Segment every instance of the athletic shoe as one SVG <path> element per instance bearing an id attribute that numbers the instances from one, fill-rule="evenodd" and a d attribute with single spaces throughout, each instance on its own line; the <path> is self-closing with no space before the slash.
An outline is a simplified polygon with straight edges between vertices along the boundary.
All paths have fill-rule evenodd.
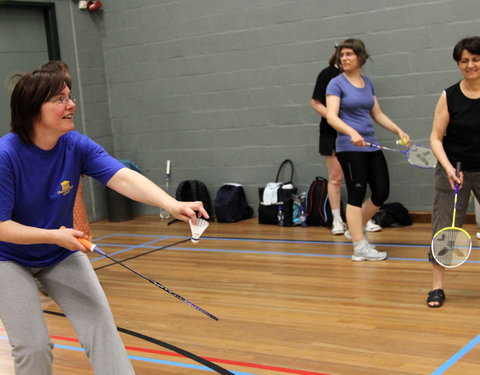
<path id="1" fill-rule="evenodd" d="M 375 249 L 369 244 L 359 250 L 355 250 L 352 256 L 352 260 L 355 261 L 379 261 L 383 260 L 387 258 L 387 253 L 385 252 L 380 252 Z"/>
<path id="2" fill-rule="evenodd" d="M 476 235 L 477 238 L 480 239 L 480 232 L 477 232 Z"/>
<path id="3" fill-rule="evenodd" d="M 377 232 L 382 230 L 382 227 L 374 222 L 373 220 L 369 220 L 367 223 L 366 227 L 365 225 L 365 230 L 368 232 Z"/>
<path id="4" fill-rule="evenodd" d="M 331 233 L 334 235 L 337 235 L 344 234 L 346 230 L 346 224 L 340 219 L 336 219 L 333 221 Z"/>

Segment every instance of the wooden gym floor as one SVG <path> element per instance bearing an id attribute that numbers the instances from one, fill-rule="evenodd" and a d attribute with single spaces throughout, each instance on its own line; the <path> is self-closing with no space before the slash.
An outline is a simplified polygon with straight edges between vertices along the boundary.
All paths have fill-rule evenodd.
<path id="1" fill-rule="evenodd" d="M 381 262 L 351 262 L 351 244 L 342 236 L 333 236 L 326 227 L 284 228 L 258 224 L 255 218 L 235 224 L 212 223 L 198 244 L 189 241 L 190 231 L 186 224 L 178 222 L 171 224 L 155 216 L 145 216 L 121 223 L 99 222 L 91 224 L 95 241 L 100 248 L 119 260 L 134 257 L 124 263 L 155 280 L 219 318 L 214 320 L 131 272 L 91 253 L 92 263 L 109 299 L 121 335 L 131 357 L 137 375 L 204 374 L 208 372 L 243 375 L 345 375 L 480 374 L 480 241 L 475 238 L 476 226 L 472 224 L 464 226 L 474 238 L 474 248 L 469 262 L 447 273 L 445 290 L 448 300 L 441 309 L 429 309 L 424 302 L 431 285 L 431 270 L 426 258 L 430 237 L 430 224 L 421 222 L 405 228 L 384 228 L 381 232 L 368 234 L 379 250 L 388 250 L 389 259 Z M 54 344 L 54 374 L 93 374 L 68 320 L 56 314 L 61 311 L 49 297 L 40 296 Z M 13 374 L 11 352 L 5 332 L 0 326 L 0 374 Z"/>

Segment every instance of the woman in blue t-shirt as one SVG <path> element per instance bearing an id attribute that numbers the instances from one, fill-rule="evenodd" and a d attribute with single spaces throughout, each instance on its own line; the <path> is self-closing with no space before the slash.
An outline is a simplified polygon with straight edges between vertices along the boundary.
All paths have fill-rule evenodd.
<path id="1" fill-rule="evenodd" d="M 0 139 L 0 286 L 0 318 L 6 329 L 12 349 L 16 375 L 50 375 L 52 371 L 52 343 L 45 323 L 34 277 L 38 278 L 48 294 L 61 308 L 74 327 L 96 374 L 130 375 L 134 372 L 115 325 L 106 296 L 86 255 L 87 250 L 77 239 L 87 237 L 82 231 L 58 228 L 72 226 L 74 201 L 81 174 L 89 175 L 110 188 L 132 199 L 168 210 L 176 218 L 184 221 L 195 220 L 197 213 L 209 218 L 201 202 L 179 202 L 142 175 L 128 168 L 105 152 L 99 145 L 74 130 L 75 101 L 70 92 L 70 79 L 61 73 L 38 70 L 22 76 L 11 94 L 11 132 Z"/>
<path id="2" fill-rule="evenodd" d="M 408 145 L 410 141 L 409 136 L 403 131 L 388 117 L 382 112 L 376 97 L 374 87 L 371 81 L 361 74 L 362 68 L 369 56 L 362 41 L 357 39 L 347 39 L 341 43 L 338 49 L 339 59 L 343 73 L 331 80 L 327 88 L 327 120 L 338 132 L 336 143 L 337 157 L 343 169 L 348 195 L 346 214 L 349 231 L 345 234 L 351 237 L 354 248 L 352 260 L 357 261 L 386 259 L 387 253 L 377 251 L 368 241 L 364 232 L 364 227 L 387 198 L 389 193 L 389 178 L 387 165 L 382 152 L 376 148 L 366 146 L 367 142 L 377 144 L 372 119 L 385 129 L 397 134 Z M 367 186 L 371 188 L 371 197 L 364 202 Z"/>

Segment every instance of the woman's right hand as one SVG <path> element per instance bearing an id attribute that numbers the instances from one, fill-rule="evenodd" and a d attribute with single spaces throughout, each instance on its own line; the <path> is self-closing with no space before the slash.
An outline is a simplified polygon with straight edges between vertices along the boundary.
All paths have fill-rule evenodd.
<path id="1" fill-rule="evenodd" d="M 365 145 L 365 141 L 363 137 L 357 132 L 356 132 L 351 135 L 351 143 L 358 147 L 364 147 Z"/>
<path id="2" fill-rule="evenodd" d="M 463 184 L 463 172 L 460 171 L 459 176 L 457 176 L 457 173 L 455 168 L 451 165 L 446 171 L 452 190 L 455 190 L 455 185 L 459 185 L 459 188 L 461 188 Z"/>

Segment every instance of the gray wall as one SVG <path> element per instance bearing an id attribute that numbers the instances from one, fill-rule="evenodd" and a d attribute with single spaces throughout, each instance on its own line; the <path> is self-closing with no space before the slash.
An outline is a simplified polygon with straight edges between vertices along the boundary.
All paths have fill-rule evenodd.
<path id="1" fill-rule="evenodd" d="M 317 73 L 326 66 L 334 42 L 353 37 L 363 39 L 372 58 L 365 67 L 365 73 L 373 80 L 382 109 L 418 142 L 428 143 L 434 107 L 441 90 L 461 79 L 450 53 L 454 44 L 463 37 L 480 33 L 480 8 L 476 0 L 342 0 L 184 0 L 104 1 L 103 10 L 93 14 L 77 9 L 77 1 L 56 0 L 62 57 L 73 69 L 81 99 L 76 123 L 78 128 L 96 140 L 116 157 L 135 161 L 153 181 L 163 184 L 166 160 L 172 160 L 171 194 L 182 179 L 199 179 L 208 184 L 212 197 L 223 182 L 238 182 L 244 184 L 250 204 L 257 206 L 257 188 L 274 179 L 278 165 L 285 158 L 291 158 L 296 166 L 294 181 L 302 192 L 316 175 L 326 176 L 326 168 L 318 152 L 318 117 L 310 107 L 310 99 Z M 432 171 L 411 168 L 397 153 L 387 153 L 392 185 L 389 201 L 400 201 L 410 210 L 430 210 Z M 104 188 L 88 181 L 87 201 L 93 221 L 105 217 Z M 379 139 L 386 145 L 393 145 L 395 137 L 377 127 Z M 141 206 L 140 213 L 157 213 L 156 209 Z"/>

